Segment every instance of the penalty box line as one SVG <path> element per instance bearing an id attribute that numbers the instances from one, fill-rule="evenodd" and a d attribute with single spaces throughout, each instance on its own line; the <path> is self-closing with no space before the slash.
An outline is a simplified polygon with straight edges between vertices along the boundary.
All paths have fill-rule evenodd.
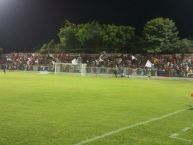
<path id="1" fill-rule="evenodd" d="M 84 145 L 88 143 L 90 143 L 103 138 L 119 133 L 126 130 L 134 128 L 140 126 L 148 124 L 152 122 L 158 121 L 164 119 L 175 115 L 185 111 L 189 109 L 182 109 L 177 111 L 176 111 L 162 116 L 154 118 L 151 119 L 146 121 L 137 123 L 135 124 L 120 128 L 116 130 L 108 132 L 98 136 L 96 136 L 92 138 L 84 140 L 78 143 L 72 145 Z"/>

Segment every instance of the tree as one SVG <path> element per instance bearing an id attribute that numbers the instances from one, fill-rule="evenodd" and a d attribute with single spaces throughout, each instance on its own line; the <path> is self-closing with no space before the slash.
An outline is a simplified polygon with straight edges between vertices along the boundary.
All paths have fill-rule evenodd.
<path id="1" fill-rule="evenodd" d="M 166 52 L 167 53 L 174 52 L 176 47 L 176 45 L 179 39 L 178 34 L 177 28 L 174 21 L 171 20 L 167 18 L 161 18 L 161 17 L 152 20 L 148 22 L 147 23 L 144 28 L 143 35 L 144 33 L 144 38 L 147 44 L 147 46 L 145 49 L 147 52 L 154 53 Z"/>
<path id="2" fill-rule="evenodd" d="M 40 49 L 39 52 L 43 54 L 48 53 L 48 50 L 47 52 L 48 49 L 47 50 L 48 47 L 47 43 L 44 43 Z"/>
<path id="3" fill-rule="evenodd" d="M 55 53 L 55 51 L 56 45 L 54 40 L 53 39 L 49 41 L 47 47 L 47 51 L 50 53 Z"/>
<path id="4" fill-rule="evenodd" d="M 183 40 L 179 40 L 177 44 L 179 54 L 180 53 L 193 53 L 193 40 L 187 39 L 181 39 Z"/>
<path id="5" fill-rule="evenodd" d="M 47 43 L 44 43 L 40 49 L 40 51 L 39 49 L 40 53 L 44 53 L 42 54 L 49 53 L 56 53 L 58 51 L 57 48 L 57 44 L 55 44 L 55 42 L 53 39 L 51 40 Z"/>
<path id="6" fill-rule="evenodd" d="M 80 49 L 80 45 L 81 46 L 79 41 L 77 35 L 78 30 L 76 25 L 68 21 L 66 21 L 64 26 L 61 28 L 60 29 L 59 34 L 58 32 L 58 36 L 60 40 L 60 44 L 59 48 L 63 50 L 61 51 L 74 52 L 75 52 Z"/>
<path id="7" fill-rule="evenodd" d="M 128 26 L 124 26 L 108 25 L 104 25 L 103 36 L 103 42 L 106 47 L 110 48 L 111 49 L 106 51 L 121 52 L 127 52 L 129 51 L 128 47 L 129 48 L 131 44 L 131 41 L 135 35 L 135 28 Z"/>
<path id="8" fill-rule="evenodd" d="M 98 22 L 92 21 L 94 22 L 84 24 L 80 24 L 76 27 L 78 27 L 78 30 L 76 36 L 77 36 L 80 43 L 81 43 L 81 46 L 84 50 L 86 47 L 86 50 L 84 51 L 94 53 L 99 52 L 101 51 L 103 46 L 102 45 L 102 35 L 101 37 L 102 31 L 102 27 Z"/>

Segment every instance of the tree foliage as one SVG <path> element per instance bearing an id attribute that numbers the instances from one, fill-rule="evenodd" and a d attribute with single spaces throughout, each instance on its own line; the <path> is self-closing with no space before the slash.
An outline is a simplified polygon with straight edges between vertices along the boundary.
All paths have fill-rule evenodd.
<path id="1" fill-rule="evenodd" d="M 60 38 L 60 43 L 59 48 L 63 51 L 72 52 L 76 51 L 80 49 L 81 45 L 80 41 L 79 41 L 77 36 L 78 30 L 77 25 L 74 24 L 68 21 L 66 21 L 63 27 L 61 27 L 59 32 L 58 34 L 59 40 Z"/>
<path id="2" fill-rule="evenodd" d="M 193 53 L 193 40 L 187 39 L 184 39 L 180 40 L 177 42 L 178 52 L 181 53 Z"/>
<path id="3" fill-rule="evenodd" d="M 139 36 L 135 35 L 135 27 L 111 24 L 102 25 L 95 21 L 88 23 L 78 24 L 74 24 L 66 20 L 65 23 L 60 29 L 58 33 L 59 42 L 57 41 L 51 40 L 47 43 L 43 44 L 39 51 L 42 53 L 49 53 L 68 52 L 77 53 L 81 52 L 86 53 L 98 53 L 102 51 L 122 53 L 183 53 L 193 53 L 193 40 L 189 39 L 179 39 L 178 32 L 175 22 L 168 18 L 163 18 L 161 17 L 148 21 L 144 27 L 143 35 Z"/>
<path id="4" fill-rule="evenodd" d="M 97 52 L 101 51 L 103 46 L 102 45 L 102 27 L 98 22 L 92 21 L 94 22 L 84 24 L 80 24 L 76 27 L 78 27 L 78 30 L 76 36 L 77 36 L 79 41 L 81 44 L 81 48 L 85 49 L 85 51 L 90 52 Z"/>
<path id="5" fill-rule="evenodd" d="M 56 51 L 56 45 L 54 40 L 53 39 L 51 40 L 47 43 L 44 43 L 40 49 L 40 53 L 55 53 Z"/>
<path id="6" fill-rule="evenodd" d="M 131 46 L 131 41 L 132 39 L 135 35 L 135 28 L 128 26 L 124 26 L 108 25 L 104 25 L 104 29 L 102 34 L 103 40 L 104 43 L 107 48 L 110 48 L 110 51 L 120 52 L 123 51 L 127 52 L 129 50 L 129 46 Z"/>
<path id="7" fill-rule="evenodd" d="M 144 28 L 143 35 L 144 33 L 144 38 L 147 44 L 147 46 L 145 49 L 147 52 L 154 53 L 166 52 L 168 52 L 166 53 L 175 51 L 176 45 L 179 39 L 178 34 L 177 28 L 174 21 L 171 20 L 167 18 L 157 18 L 147 22 L 147 23 Z"/>
<path id="8" fill-rule="evenodd" d="M 60 43 L 64 46 L 64 50 L 70 49 L 70 51 L 79 49 L 82 52 L 93 53 L 97 53 L 105 50 L 111 52 L 115 52 L 128 51 L 130 47 L 132 38 L 134 37 L 135 33 L 135 28 L 128 26 L 105 25 L 101 25 L 100 23 L 94 21 L 90 23 L 81 24 L 77 25 L 73 24 L 68 21 L 63 25 L 65 26 L 61 28 L 59 33 L 58 36 L 60 40 Z"/>

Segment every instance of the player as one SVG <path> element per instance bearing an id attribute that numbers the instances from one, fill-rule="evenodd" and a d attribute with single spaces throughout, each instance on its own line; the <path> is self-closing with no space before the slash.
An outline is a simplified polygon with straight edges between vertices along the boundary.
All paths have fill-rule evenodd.
<path id="1" fill-rule="evenodd" d="M 3 63 L 2 68 L 5 75 L 6 73 L 7 66 L 6 63 Z"/>
<path id="2" fill-rule="evenodd" d="M 113 67 L 114 76 L 117 77 L 118 75 L 118 66 L 116 64 L 114 68 Z"/>
<path id="3" fill-rule="evenodd" d="M 145 67 L 147 68 L 147 71 L 148 79 L 152 78 L 151 77 L 151 69 L 153 64 L 152 64 L 150 60 L 147 60 Z"/>

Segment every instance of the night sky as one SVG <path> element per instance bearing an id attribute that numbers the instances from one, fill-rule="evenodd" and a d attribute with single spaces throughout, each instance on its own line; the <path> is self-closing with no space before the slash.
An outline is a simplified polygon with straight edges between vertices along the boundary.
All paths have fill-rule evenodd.
<path id="1" fill-rule="evenodd" d="M 31 51 L 35 48 L 55 37 L 58 32 L 59 28 L 63 25 L 66 19 L 72 22 L 76 23 L 80 23 L 89 22 L 93 20 L 97 20 L 101 23 L 112 23 L 126 25 L 130 25 L 136 27 L 139 35 L 142 30 L 144 25 L 147 21 L 159 16 L 165 17 L 169 17 L 175 21 L 180 32 L 181 37 L 193 37 L 193 0 L 0 0 L 0 47 L 4 48 L 5 52 L 22 51 Z"/>

